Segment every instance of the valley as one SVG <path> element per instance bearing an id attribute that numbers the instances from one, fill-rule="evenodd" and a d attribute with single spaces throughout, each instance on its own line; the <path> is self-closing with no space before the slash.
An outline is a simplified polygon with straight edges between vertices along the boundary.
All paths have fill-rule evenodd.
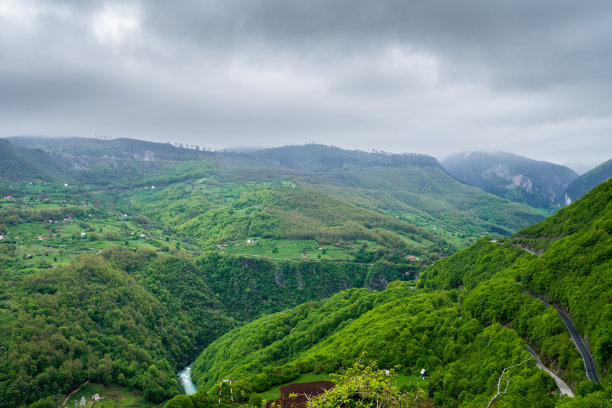
<path id="1" fill-rule="evenodd" d="M 412 406 L 486 406 L 493 396 L 502 370 L 530 358 L 528 348 L 540 357 L 511 370 L 508 392 L 498 397 L 493 406 L 567 407 L 602 404 L 610 398 L 609 380 L 612 367 L 611 182 L 604 182 L 567 207 L 555 211 L 505 199 L 456 181 L 433 156 L 359 152 L 319 145 L 294 146 L 243 153 L 209 151 L 134 140 L 14 138 L 0 141 L 0 157 L 14 158 L 0 177 L 0 342 L 6 357 L 0 360 L 0 400 L 5 407 L 57 407 L 73 389 L 88 381 L 80 394 L 114 395 L 96 406 L 139 406 L 198 407 L 217 406 L 218 380 L 232 377 L 235 403 L 257 407 L 274 396 L 282 384 L 332 379 L 343 390 L 339 375 L 376 375 L 377 370 L 393 370 L 395 378 L 387 391 L 412 400 Z M 556 307 L 569 316 L 595 361 L 587 370 Z M 553 378 L 536 366 L 537 360 L 562 379 L 576 397 L 562 396 Z M 183 394 L 188 365 L 195 388 Z"/>

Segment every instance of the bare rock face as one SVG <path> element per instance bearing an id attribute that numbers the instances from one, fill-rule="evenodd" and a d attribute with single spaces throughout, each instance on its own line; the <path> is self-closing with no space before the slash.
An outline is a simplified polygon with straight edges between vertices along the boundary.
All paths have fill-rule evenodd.
<path id="1" fill-rule="evenodd" d="M 503 152 L 495 153 L 471 152 L 451 156 L 442 161 L 443 166 L 454 177 L 460 181 L 501 197 L 514 201 L 528 204 L 534 207 L 552 209 L 566 205 L 565 188 L 579 176 L 567 167 L 545 162 L 537 161 Z"/>

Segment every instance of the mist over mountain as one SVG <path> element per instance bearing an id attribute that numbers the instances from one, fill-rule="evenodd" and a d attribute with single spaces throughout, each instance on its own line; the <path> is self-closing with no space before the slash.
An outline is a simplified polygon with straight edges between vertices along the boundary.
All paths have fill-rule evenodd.
<path id="1" fill-rule="evenodd" d="M 537 208 L 552 209 L 565 205 L 564 193 L 567 186 L 579 176 L 574 171 L 564 166 L 546 162 L 534 160 L 504 152 L 491 153 L 485 152 L 469 152 L 450 156 L 444 159 L 442 163 L 446 170 L 457 179 L 469 185 L 478 187 L 488 192 L 512 201 L 525 203 Z"/>

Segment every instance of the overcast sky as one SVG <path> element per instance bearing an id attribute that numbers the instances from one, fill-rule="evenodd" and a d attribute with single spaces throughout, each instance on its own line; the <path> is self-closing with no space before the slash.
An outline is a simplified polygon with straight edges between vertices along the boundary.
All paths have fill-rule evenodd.
<path id="1" fill-rule="evenodd" d="M 314 142 L 349 148 L 425 153 L 441 158 L 448 153 L 472 150 L 505 150 L 536 159 L 568 164 L 599 164 L 612 156 L 612 1 L 514 0 L 427 1 L 405 0 L 290 0 L 68 1 L 0 0 L 0 135 L 110 136 L 196 144 L 218 149 L 243 146 L 265 147 Z"/>

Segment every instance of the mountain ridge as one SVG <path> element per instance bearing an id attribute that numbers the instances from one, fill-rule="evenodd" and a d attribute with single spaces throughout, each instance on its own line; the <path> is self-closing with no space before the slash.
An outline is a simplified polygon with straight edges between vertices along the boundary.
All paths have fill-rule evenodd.
<path id="1" fill-rule="evenodd" d="M 565 204 L 564 196 L 565 188 L 579 176 L 572 170 L 564 166 L 542 161 L 538 161 L 506 152 L 496 152 L 492 153 L 476 151 L 452 155 L 445 158 L 442 163 L 449 173 L 464 183 L 478 187 L 493 194 L 518 202 L 523 202 L 537 208 L 557 208 Z"/>

